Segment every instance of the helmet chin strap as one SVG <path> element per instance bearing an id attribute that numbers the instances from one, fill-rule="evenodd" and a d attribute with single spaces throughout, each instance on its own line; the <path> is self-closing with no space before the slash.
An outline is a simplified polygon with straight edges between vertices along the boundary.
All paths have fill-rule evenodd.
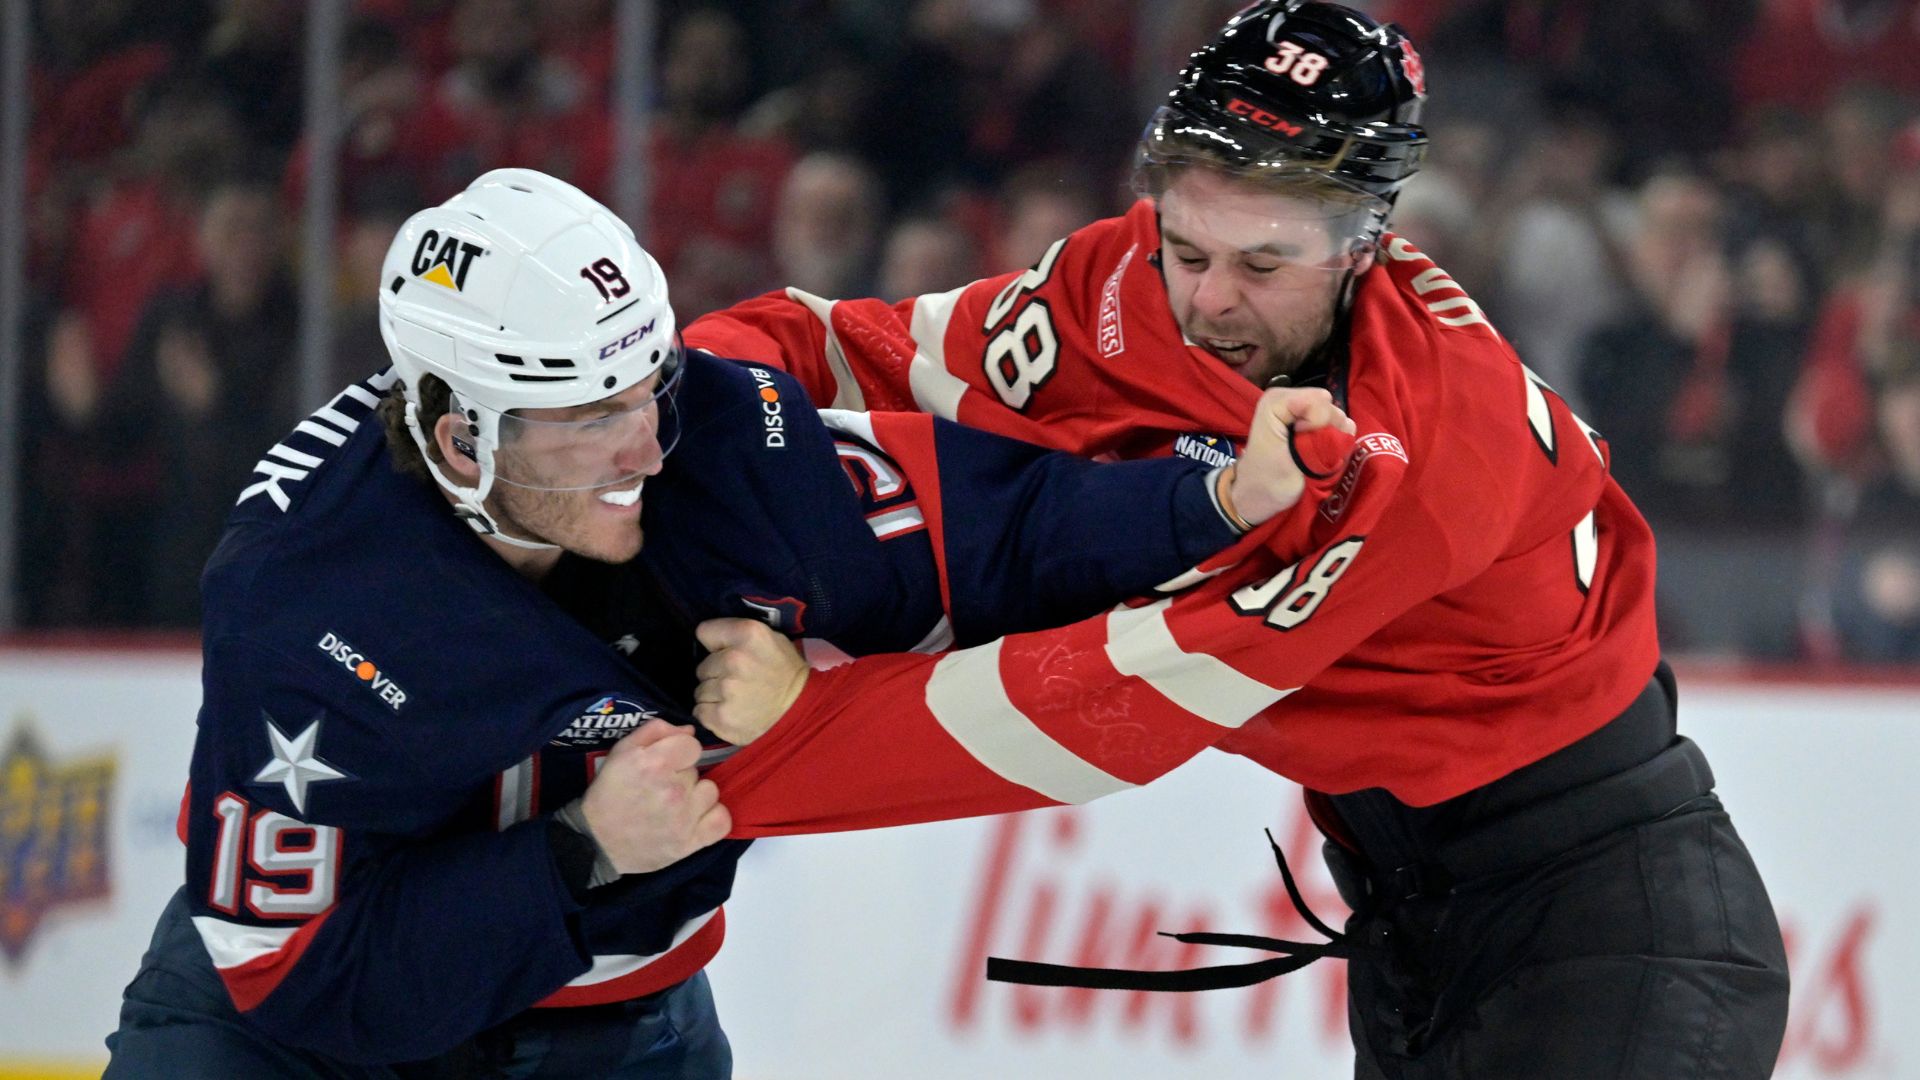
<path id="1" fill-rule="evenodd" d="M 1313 348 L 1302 361 L 1300 368 L 1311 368 L 1317 363 L 1328 360 L 1329 350 L 1337 348 L 1335 342 L 1343 342 L 1350 327 L 1351 310 L 1358 284 L 1357 261 L 1342 270 L 1342 277 L 1335 291 L 1333 323 L 1326 338 Z M 1333 389 L 1331 380 L 1322 375 L 1315 375 L 1302 382 L 1295 382 L 1299 375 L 1297 371 L 1272 375 L 1264 384 L 1265 388 L 1283 388 L 1327 380 L 1329 389 Z M 1378 247 L 1377 240 L 1369 240 L 1367 246 L 1375 251 Z"/>
<path id="2" fill-rule="evenodd" d="M 477 533 L 489 539 L 512 546 L 534 550 L 556 550 L 560 545 L 523 539 L 505 534 L 484 506 L 484 499 L 493 486 L 492 454 L 491 447 L 485 440 L 477 440 L 475 459 L 481 473 L 479 485 L 472 487 L 463 486 L 451 479 L 435 462 L 428 450 L 429 444 L 419 419 L 417 403 L 407 400 L 405 411 L 405 421 L 411 435 L 421 452 L 423 462 L 440 487 L 455 499 L 455 516 L 464 520 Z"/>
<path id="3" fill-rule="evenodd" d="M 1346 314 L 1351 308 L 1357 281 L 1355 272 L 1353 267 L 1349 266 L 1343 272 L 1342 280 L 1337 291 L 1335 311 L 1337 318 Z"/>
<path id="4" fill-rule="evenodd" d="M 1355 267 L 1362 256 L 1371 251 L 1377 263 L 1380 256 L 1380 239 L 1384 232 L 1386 221 L 1383 215 L 1371 229 L 1363 244 L 1356 250 L 1356 257 L 1345 269 L 1336 294 L 1336 318 L 1342 318 L 1350 313 L 1358 281 Z"/>

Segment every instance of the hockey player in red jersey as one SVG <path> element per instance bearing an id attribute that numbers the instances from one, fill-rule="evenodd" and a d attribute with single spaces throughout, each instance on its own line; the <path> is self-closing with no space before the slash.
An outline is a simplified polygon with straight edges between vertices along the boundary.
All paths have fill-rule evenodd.
<path id="1" fill-rule="evenodd" d="M 1348 956 L 1357 1076 L 1768 1076 L 1785 1026 L 1787 979 L 1782 940 L 1761 880 L 1716 796 L 1704 754 L 1675 731 L 1675 685 L 1657 644 L 1652 533 L 1607 470 L 1608 444 L 1517 358 L 1477 303 L 1425 254 L 1384 229 L 1397 189 L 1418 170 L 1428 141 L 1417 119 L 1427 91 L 1419 56 L 1397 27 L 1315 0 L 1265 0 L 1242 12 L 1193 59 L 1142 135 L 1137 204 L 1058 241 L 1033 268 L 893 304 L 777 292 L 696 322 L 686 336 L 703 348 L 788 366 L 819 401 L 863 409 L 918 409 L 1089 455 L 1231 458 L 1261 385 L 1325 385 L 1359 425 L 1361 443 L 1330 495 L 1256 531 L 1161 602 L 937 657 L 877 657 L 809 675 L 785 647 L 741 623 L 710 624 L 703 720 L 747 740 L 791 703 L 778 725 L 714 772 L 745 835 L 853 827 L 1081 801 L 1148 780 L 1213 744 L 1302 782 L 1352 917 L 1339 941 L 1317 951 Z M 1007 966 L 998 973 L 1022 980 L 1189 989 L 1249 981 L 1304 962 L 1300 954 L 1232 971 L 1174 977 Z"/>

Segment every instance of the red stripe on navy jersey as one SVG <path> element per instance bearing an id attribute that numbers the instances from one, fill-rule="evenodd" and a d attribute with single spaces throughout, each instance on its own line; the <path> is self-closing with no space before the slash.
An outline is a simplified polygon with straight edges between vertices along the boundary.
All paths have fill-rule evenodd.
<path id="1" fill-rule="evenodd" d="M 217 969 L 238 1010 L 245 1012 L 255 1008 L 271 994 L 288 975 L 335 908 L 329 908 L 302 925 L 278 949 L 232 968 Z"/>
<path id="2" fill-rule="evenodd" d="M 718 909 L 710 920 L 681 943 L 638 970 L 624 976 L 585 986 L 567 986 L 534 1004 L 535 1008 L 571 1007 L 607 1004 L 635 999 L 664 990 L 686 980 L 702 969 L 717 953 L 725 937 L 725 909 Z"/>

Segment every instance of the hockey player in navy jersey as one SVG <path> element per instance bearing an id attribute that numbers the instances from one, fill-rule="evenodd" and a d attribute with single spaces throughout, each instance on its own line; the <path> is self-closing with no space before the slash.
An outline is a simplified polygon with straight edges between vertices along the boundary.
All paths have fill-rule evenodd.
<path id="1" fill-rule="evenodd" d="M 807 641 L 818 655 L 941 646 L 1073 619 L 1178 575 L 1299 498 L 1306 482 L 1280 425 L 1332 435 L 1350 428 L 1323 392 L 1275 392 L 1254 421 L 1267 431 L 1231 470 L 1178 459 L 1100 466 L 923 417 L 835 416 L 832 430 L 785 373 L 682 351 L 658 266 L 608 210 L 568 185 L 526 170 L 498 170 L 402 227 L 384 267 L 380 319 L 394 370 L 350 387 L 266 452 L 204 574 L 204 698 L 181 823 L 188 871 L 126 996 L 108 1077 L 519 1076 L 726 1077 L 731 1060 L 701 969 L 719 946 L 740 842 L 698 764 L 716 756 L 690 734 L 699 619 L 749 614 Z"/>

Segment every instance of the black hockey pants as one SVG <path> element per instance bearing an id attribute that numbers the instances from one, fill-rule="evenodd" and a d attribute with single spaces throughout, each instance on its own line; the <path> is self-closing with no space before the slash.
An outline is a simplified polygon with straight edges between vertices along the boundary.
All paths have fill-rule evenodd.
<path id="1" fill-rule="evenodd" d="M 1705 758 L 1693 743 L 1675 735 L 1673 679 L 1665 664 L 1631 708 L 1592 735 L 1491 785 L 1433 807 L 1413 808 L 1376 789 L 1336 797 L 1312 796 L 1309 802 L 1328 833 L 1327 860 L 1349 906 L 1349 1016 L 1360 1080 L 1626 1080 L 1758 1079 L 1770 1076 L 1786 1024 L 1788 981 L 1782 938 L 1762 880 L 1716 795 Z"/>

